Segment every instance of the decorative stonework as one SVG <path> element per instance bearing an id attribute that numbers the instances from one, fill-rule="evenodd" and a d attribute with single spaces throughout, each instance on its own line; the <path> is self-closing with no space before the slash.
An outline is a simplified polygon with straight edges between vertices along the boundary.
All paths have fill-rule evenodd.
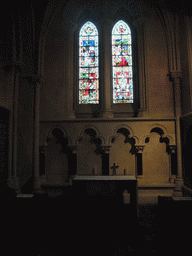
<path id="1" fill-rule="evenodd" d="M 103 144 L 102 149 L 104 152 L 104 153 L 109 154 L 111 146 L 112 145 L 104 145 Z"/>
<path id="2" fill-rule="evenodd" d="M 136 153 L 142 153 L 145 146 L 143 145 L 135 145 Z"/>
<path id="3" fill-rule="evenodd" d="M 78 147 L 76 146 L 69 146 L 69 147 L 72 151 L 73 154 L 77 154 Z"/>
<path id="4" fill-rule="evenodd" d="M 176 145 L 168 145 L 168 152 L 169 154 L 176 153 Z"/>

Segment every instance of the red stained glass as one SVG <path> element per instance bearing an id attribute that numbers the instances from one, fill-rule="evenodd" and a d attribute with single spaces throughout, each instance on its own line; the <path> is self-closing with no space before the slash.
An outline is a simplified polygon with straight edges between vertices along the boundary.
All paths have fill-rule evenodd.
<path id="1" fill-rule="evenodd" d="M 99 70 L 98 66 L 99 60 L 99 56 L 98 51 L 99 53 L 98 44 L 98 31 L 96 27 L 93 23 L 88 21 L 82 27 L 80 31 L 79 38 L 79 104 L 99 104 Z"/>
<path id="2" fill-rule="evenodd" d="M 132 58 L 131 31 L 129 27 L 124 21 L 120 20 L 114 26 L 112 32 L 112 55 L 113 77 L 113 103 L 133 103 L 133 98 L 132 69 Z"/>

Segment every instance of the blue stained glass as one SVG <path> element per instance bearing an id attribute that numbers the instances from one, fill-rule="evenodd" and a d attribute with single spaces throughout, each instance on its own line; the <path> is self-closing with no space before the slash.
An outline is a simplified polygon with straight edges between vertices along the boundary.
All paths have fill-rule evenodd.
<path id="1" fill-rule="evenodd" d="M 114 26 L 112 32 L 112 55 L 113 77 L 113 103 L 133 103 L 133 93 L 132 72 L 132 61 L 131 38 L 131 31 L 129 27 L 124 21 L 120 20 Z"/>
<path id="2" fill-rule="evenodd" d="M 80 31 L 79 38 L 79 104 L 99 104 L 99 71 L 98 66 L 99 60 L 98 51 L 99 53 L 98 46 L 98 32 L 96 27 L 92 22 L 88 21 L 82 27 Z"/>

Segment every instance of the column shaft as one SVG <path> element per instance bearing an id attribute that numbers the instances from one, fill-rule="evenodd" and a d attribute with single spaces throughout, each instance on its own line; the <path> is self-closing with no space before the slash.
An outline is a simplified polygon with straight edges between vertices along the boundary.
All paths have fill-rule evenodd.
<path id="1" fill-rule="evenodd" d="M 74 111 L 73 109 L 74 99 L 73 95 L 74 93 L 73 86 L 74 88 L 73 81 L 74 74 L 73 65 L 73 57 L 74 49 L 73 44 L 74 44 L 73 40 L 74 36 L 73 33 L 75 26 L 75 24 L 70 23 L 69 22 L 67 28 L 69 29 L 66 31 L 67 35 L 67 59 L 66 67 L 67 66 L 66 72 L 67 72 L 67 94 L 67 119 L 74 119 L 75 117 Z"/>
<path id="2" fill-rule="evenodd" d="M 113 113 L 111 108 L 112 104 L 111 100 L 112 100 L 111 73 L 112 62 L 111 53 L 111 46 L 110 48 L 111 42 L 111 27 L 112 21 L 108 19 L 109 20 L 103 20 L 103 36 L 102 34 L 103 40 L 103 44 L 104 42 L 103 49 L 103 71 L 104 75 L 103 86 L 104 90 L 103 91 L 103 112 L 102 114 L 103 118 L 113 118 Z"/>
<path id="3" fill-rule="evenodd" d="M 17 193 L 19 193 L 20 190 L 19 187 L 17 175 L 17 149 L 18 151 L 17 146 L 18 126 L 18 91 L 19 75 L 18 71 L 14 69 L 14 84 L 13 109 L 13 175 L 14 187 Z"/>
<path id="4" fill-rule="evenodd" d="M 176 184 L 176 186 L 174 194 L 176 196 L 182 196 L 181 186 L 183 185 L 182 165 L 181 143 L 180 121 L 181 111 L 181 104 L 180 93 L 181 95 L 180 88 L 180 84 L 181 72 L 177 71 L 172 71 L 170 74 L 171 77 L 173 82 L 174 90 L 175 109 L 176 122 L 175 124 L 176 136 L 177 154 L 177 177 L 175 182 Z"/>
<path id="5" fill-rule="evenodd" d="M 34 105 L 34 188 L 35 190 L 39 190 L 40 188 L 40 181 L 39 164 L 39 128 L 40 104 L 40 83 L 38 80 L 35 85 Z"/>

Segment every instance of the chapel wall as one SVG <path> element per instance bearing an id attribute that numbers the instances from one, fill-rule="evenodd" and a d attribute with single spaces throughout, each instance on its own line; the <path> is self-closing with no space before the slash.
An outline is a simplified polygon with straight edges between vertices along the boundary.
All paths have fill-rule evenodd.
<path id="1" fill-rule="evenodd" d="M 46 79 L 41 88 L 41 111 L 40 120 L 64 120 L 67 116 L 67 112 L 69 96 L 69 88 L 72 92 L 74 102 L 77 98 L 77 92 L 73 87 L 78 86 L 76 78 L 78 77 L 78 73 L 75 68 L 75 64 L 77 60 L 74 55 L 75 53 L 76 42 L 75 31 L 79 29 L 79 25 L 78 21 L 75 17 L 81 15 L 80 10 L 73 8 L 73 16 L 72 16 L 65 19 L 65 15 L 58 14 L 53 18 L 48 31 L 45 44 L 45 59 L 44 74 Z M 156 13 L 153 9 L 146 11 L 145 16 L 136 14 L 136 7 L 130 6 L 133 23 L 139 19 L 143 18 L 146 22 L 144 24 L 144 55 L 145 78 L 144 82 L 146 83 L 146 109 L 139 114 L 147 118 L 170 118 L 174 117 L 174 101 L 172 84 L 169 80 L 168 74 L 169 70 L 168 65 L 168 51 L 165 33 L 161 22 Z M 92 17 L 97 23 L 104 22 L 106 17 L 101 18 L 100 9 L 95 10 L 95 15 Z M 69 33 L 72 33 L 73 41 L 73 45 L 72 46 L 67 42 Z M 110 6 L 107 11 L 111 16 L 115 10 Z M 72 76 L 73 82 L 69 84 L 69 76 Z M 86 10 L 86 6 L 82 4 L 82 8 Z M 72 66 L 70 70 L 70 74 L 68 66 Z M 100 73 L 100 77 L 102 77 L 103 73 Z"/>
<path id="2" fill-rule="evenodd" d="M 139 185 L 147 185 L 152 184 L 156 185 L 164 183 L 170 183 L 171 175 L 172 177 L 171 171 L 169 150 L 169 146 L 176 146 L 174 130 L 175 122 L 174 120 L 161 121 L 146 121 L 142 120 L 136 122 L 122 121 L 107 122 L 100 119 L 100 121 L 94 122 L 81 121 L 77 122 L 41 122 L 40 129 L 40 144 L 44 147 L 46 152 L 50 151 L 50 157 L 45 160 L 46 162 L 45 173 L 50 172 L 50 166 L 56 165 L 60 173 L 67 173 L 67 165 L 70 165 L 71 157 L 66 157 L 66 163 L 59 166 L 59 162 L 58 158 L 60 153 L 56 152 L 56 148 L 54 152 L 52 152 L 50 147 L 47 147 L 47 140 L 50 136 L 51 132 L 56 128 L 64 130 L 64 136 L 68 141 L 67 146 L 70 150 L 75 148 L 75 152 L 77 159 L 77 166 L 76 171 L 72 170 L 73 174 L 82 175 L 94 175 L 95 167 L 96 169 L 97 175 L 103 175 L 103 153 L 102 148 L 109 147 L 109 168 L 108 173 L 112 176 L 112 171 L 110 167 L 115 163 L 119 167 L 115 175 L 123 175 L 125 174 L 124 170 L 126 169 L 126 175 L 135 176 L 137 175 L 136 163 L 136 146 L 140 145 L 143 149 L 142 154 L 142 175 L 138 176 Z M 86 130 L 93 130 L 95 136 L 90 136 L 86 134 Z M 123 129 L 127 131 L 127 135 L 120 132 Z M 161 134 L 152 131 L 161 129 Z M 68 175 L 72 171 L 68 167 Z M 64 158 L 60 157 L 63 162 Z M 56 157 L 54 158 L 54 153 Z"/>

